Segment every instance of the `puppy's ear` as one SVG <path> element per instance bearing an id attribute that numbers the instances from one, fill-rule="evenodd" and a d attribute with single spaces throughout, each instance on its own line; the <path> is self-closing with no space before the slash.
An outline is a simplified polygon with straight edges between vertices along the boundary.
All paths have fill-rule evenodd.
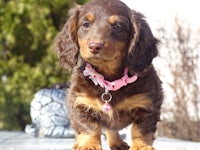
<path id="1" fill-rule="evenodd" d="M 153 35 L 149 26 L 145 20 L 143 15 L 135 11 L 131 11 L 131 22 L 133 27 L 132 34 L 132 39 L 130 40 L 130 44 L 127 56 L 127 64 L 130 70 L 134 71 L 135 72 L 140 72 L 151 65 L 153 59 L 158 53 L 157 47 L 158 41 Z"/>
<path id="2" fill-rule="evenodd" d="M 69 17 L 67 21 L 62 29 L 58 34 L 56 37 L 54 46 L 58 56 L 60 62 L 62 66 L 66 69 L 70 71 L 76 64 L 78 60 L 79 50 L 78 42 L 77 41 L 77 27 L 79 16 L 80 10 L 80 6 L 76 6 L 76 7 L 70 10 L 69 13 Z"/>

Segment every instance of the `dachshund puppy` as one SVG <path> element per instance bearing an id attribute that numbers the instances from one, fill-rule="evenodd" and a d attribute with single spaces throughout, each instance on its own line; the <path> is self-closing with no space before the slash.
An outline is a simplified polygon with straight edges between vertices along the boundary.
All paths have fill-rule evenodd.
<path id="1" fill-rule="evenodd" d="M 149 27 L 142 14 L 132 10 L 119 0 L 91 0 L 82 6 L 78 6 L 70 10 L 68 19 L 62 30 L 58 34 L 55 41 L 55 46 L 61 65 L 68 70 L 73 70 L 70 88 L 68 92 L 67 104 L 69 108 L 69 115 L 72 126 L 76 133 L 76 142 L 73 147 L 73 150 L 101 150 L 101 131 L 105 130 L 109 147 L 113 150 L 153 150 L 152 144 L 154 139 L 154 134 L 156 130 L 156 125 L 160 117 L 160 110 L 163 97 L 161 83 L 152 64 L 153 58 L 157 56 L 158 52 L 157 47 L 158 41 L 153 35 Z M 131 124 L 132 145 L 130 146 L 121 139 L 118 131 Z"/>

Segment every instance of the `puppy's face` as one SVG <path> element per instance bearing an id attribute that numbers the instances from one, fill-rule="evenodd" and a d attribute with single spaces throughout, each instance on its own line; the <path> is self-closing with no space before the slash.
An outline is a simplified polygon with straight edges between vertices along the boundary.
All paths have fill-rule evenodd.
<path id="1" fill-rule="evenodd" d="M 158 40 L 154 37 L 148 24 L 145 20 L 142 14 L 130 9 L 130 8 L 120 1 L 118 0 L 91 0 L 84 5 L 80 6 L 74 8 L 69 11 L 69 17 L 62 30 L 56 37 L 55 46 L 59 59 L 62 65 L 65 69 L 70 70 L 77 65 L 78 58 L 93 65 L 100 70 L 97 70 L 112 76 L 111 74 L 116 74 L 122 72 L 122 67 L 128 67 L 130 72 L 140 72 L 147 68 L 151 65 L 153 58 L 158 54 L 157 48 Z M 81 53 L 81 59 L 79 56 Z"/>
<path id="2" fill-rule="evenodd" d="M 110 62 L 116 62 L 116 60 L 122 60 L 127 52 L 127 48 L 129 44 L 131 29 L 130 19 L 128 18 L 124 8 L 117 7 L 117 5 L 109 6 L 109 8 L 105 8 L 105 4 L 103 7 L 101 3 L 97 4 L 94 4 L 92 8 L 87 8 L 87 5 L 82 7 L 86 7 L 80 14 L 78 24 L 78 29 L 77 36 L 81 55 L 84 60 L 94 65 L 98 66 L 103 63 Z"/>

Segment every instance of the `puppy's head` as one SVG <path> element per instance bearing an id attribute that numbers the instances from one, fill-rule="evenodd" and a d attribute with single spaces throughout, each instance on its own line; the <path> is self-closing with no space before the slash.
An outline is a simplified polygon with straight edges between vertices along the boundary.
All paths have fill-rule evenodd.
<path id="1" fill-rule="evenodd" d="M 117 70 L 117 68 L 128 66 L 130 70 L 132 70 L 135 72 L 141 71 L 147 67 L 151 64 L 152 60 L 157 54 L 157 50 L 156 46 L 157 40 L 153 36 L 150 29 L 143 16 L 135 11 L 131 11 L 125 4 L 120 1 L 116 0 L 92 0 L 84 5 L 76 7 L 69 12 L 70 16 L 68 20 L 60 33 L 57 35 L 55 45 L 60 61 L 64 68 L 69 69 L 73 68 L 76 64 L 79 56 L 86 62 L 90 63 L 95 66 L 101 68 L 107 68 L 104 66 L 111 66 L 109 68 L 112 70 Z"/>

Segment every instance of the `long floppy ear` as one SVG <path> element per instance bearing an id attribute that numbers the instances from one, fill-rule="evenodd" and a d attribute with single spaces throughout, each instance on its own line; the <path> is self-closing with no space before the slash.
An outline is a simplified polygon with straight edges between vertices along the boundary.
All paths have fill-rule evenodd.
<path id="1" fill-rule="evenodd" d="M 158 52 L 157 47 L 158 41 L 153 35 L 149 26 L 145 20 L 143 15 L 137 12 L 132 10 L 131 13 L 131 21 L 133 28 L 132 35 L 132 39 L 130 40 L 130 44 L 127 56 L 127 64 L 130 70 L 134 71 L 135 72 L 140 72 L 144 70 L 146 68 L 150 66 L 154 57 L 157 56 Z"/>
<path id="2" fill-rule="evenodd" d="M 77 63 L 79 54 L 79 48 L 77 40 L 77 25 L 79 17 L 80 10 L 80 6 L 77 6 L 69 11 L 69 17 L 67 21 L 61 31 L 57 34 L 54 47 L 56 51 L 60 62 L 62 66 L 66 69 L 70 71 Z"/>

